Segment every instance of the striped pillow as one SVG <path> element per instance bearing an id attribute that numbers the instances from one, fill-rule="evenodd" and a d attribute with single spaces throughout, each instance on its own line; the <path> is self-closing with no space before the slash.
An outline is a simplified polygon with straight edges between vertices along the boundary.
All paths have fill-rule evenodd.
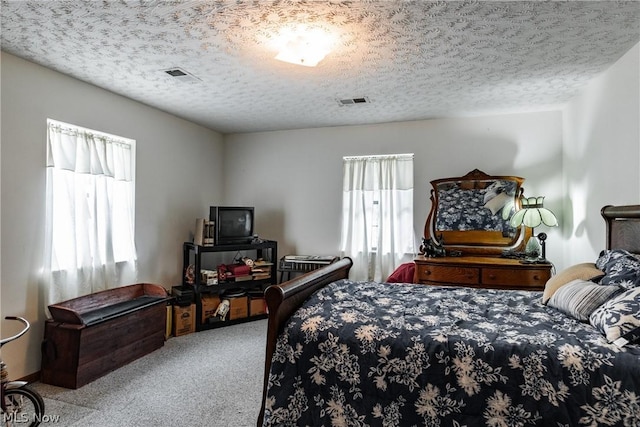
<path id="1" fill-rule="evenodd" d="M 548 305 L 580 321 L 585 322 L 589 322 L 589 316 L 601 305 L 624 290 L 622 287 L 615 285 L 601 285 L 588 281 L 578 279 L 572 281 L 561 287 L 555 292 L 549 301 Z"/>
<path id="2" fill-rule="evenodd" d="M 546 282 L 542 298 L 542 303 L 546 305 L 555 292 L 561 287 L 576 279 L 587 280 L 597 282 L 596 278 L 600 278 L 605 273 L 597 267 L 595 263 L 591 263 L 585 262 L 568 267 L 552 277 Z"/>

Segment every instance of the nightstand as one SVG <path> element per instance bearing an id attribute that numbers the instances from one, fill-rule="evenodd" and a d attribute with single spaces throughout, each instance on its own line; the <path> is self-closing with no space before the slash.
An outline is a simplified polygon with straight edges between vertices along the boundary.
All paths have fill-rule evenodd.
<path id="1" fill-rule="evenodd" d="M 519 290 L 542 291 L 547 281 L 551 278 L 553 265 L 549 263 L 535 264 L 522 263 L 516 259 L 486 256 L 432 257 L 419 256 L 414 260 L 416 265 L 414 283 L 433 285 L 455 285 L 482 288 Z"/>

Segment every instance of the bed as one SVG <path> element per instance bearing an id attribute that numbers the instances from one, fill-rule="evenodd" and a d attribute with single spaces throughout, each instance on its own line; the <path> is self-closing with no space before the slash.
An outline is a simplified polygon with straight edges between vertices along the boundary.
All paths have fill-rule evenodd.
<path id="1" fill-rule="evenodd" d="M 516 291 L 348 281 L 351 260 L 347 258 L 286 283 L 268 288 L 265 294 L 269 310 L 263 401 L 258 426 L 574 426 L 640 426 L 640 260 L 633 255 L 640 253 L 640 206 L 606 206 L 600 211 L 606 223 L 606 247 L 596 260 L 569 267 L 553 277 L 554 284 L 543 292 Z"/>

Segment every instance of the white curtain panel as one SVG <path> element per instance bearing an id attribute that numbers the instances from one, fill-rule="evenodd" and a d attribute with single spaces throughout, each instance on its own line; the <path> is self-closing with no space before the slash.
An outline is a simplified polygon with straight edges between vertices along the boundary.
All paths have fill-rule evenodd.
<path id="1" fill-rule="evenodd" d="M 48 124 L 47 148 L 45 250 L 45 262 L 43 278 L 47 297 L 46 305 L 62 301 L 120 285 L 132 283 L 136 279 L 135 220 L 134 192 L 135 186 L 135 141 L 116 137 L 50 120 Z"/>
<path id="2" fill-rule="evenodd" d="M 413 154 L 345 157 L 343 168 L 343 211 L 341 241 L 342 256 L 351 257 L 354 263 L 350 273 L 351 280 L 368 280 L 383 281 L 402 263 L 412 258 L 415 253 L 415 235 L 413 227 Z"/>

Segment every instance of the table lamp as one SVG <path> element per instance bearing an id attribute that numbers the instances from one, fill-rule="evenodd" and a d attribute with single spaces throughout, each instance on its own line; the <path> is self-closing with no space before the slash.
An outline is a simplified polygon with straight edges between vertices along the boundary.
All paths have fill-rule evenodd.
<path id="1" fill-rule="evenodd" d="M 521 208 L 515 212 L 511 218 L 510 223 L 513 227 L 519 227 L 523 225 L 532 228 L 532 236 L 526 244 L 525 251 L 528 260 L 534 262 L 547 262 L 546 257 L 546 233 L 540 233 L 536 236 L 533 232 L 533 229 L 542 224 L 551 227 L 558 226 L 558 222 L 553 212 L 548 209 L 543 207 L 544 195 L 539 197 L 521 198 Z"/>

